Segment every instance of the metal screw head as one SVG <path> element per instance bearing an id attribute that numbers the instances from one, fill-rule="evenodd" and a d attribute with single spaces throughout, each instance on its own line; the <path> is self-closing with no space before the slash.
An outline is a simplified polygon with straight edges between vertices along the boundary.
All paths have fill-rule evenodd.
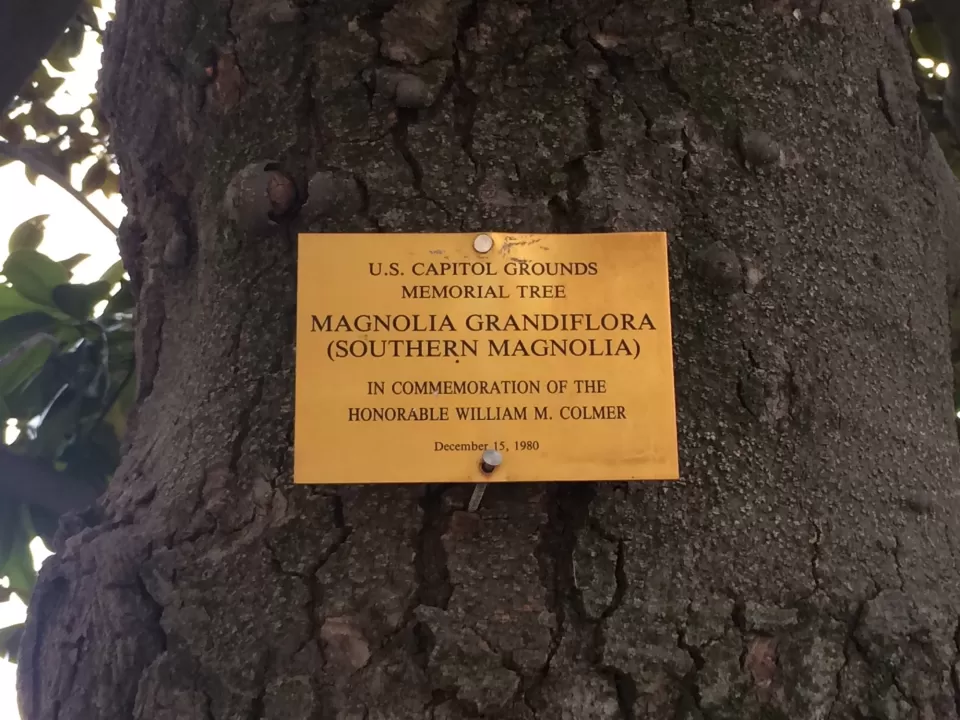
<path id="1" fill-rule="evenodd" d="M 503 462 L 502 454 L 498 451 L 490 449 L 492 450 L 485 450 L 482 455 L 482 461 L 483 465 L 492 468 L 498 467 Z"/>
<path id="2" fill-rule="evenodd" d="M 493 247 L 494 242 L 491 236 L 487 234 L 479 234 L 474 239 L 473 246 L 476 251 L 480 253 L 488 253 Z"/>

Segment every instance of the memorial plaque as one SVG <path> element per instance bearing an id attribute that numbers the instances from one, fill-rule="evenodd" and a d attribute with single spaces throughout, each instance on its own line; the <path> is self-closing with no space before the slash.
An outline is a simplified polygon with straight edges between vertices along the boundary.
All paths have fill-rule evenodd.
<path id="1" fill-rule="evenodd" d="M 622 233 L 574 235 L 471 233 L 467 234 L 306 234 L 299 236 L 295 414 L 294 481 L 299 484 L 663 480 L 679 478 L 666 234 L 662 233 Z M 480 468 L 484 450 L 497 450 L 502 461 L 491 473 Z"/>

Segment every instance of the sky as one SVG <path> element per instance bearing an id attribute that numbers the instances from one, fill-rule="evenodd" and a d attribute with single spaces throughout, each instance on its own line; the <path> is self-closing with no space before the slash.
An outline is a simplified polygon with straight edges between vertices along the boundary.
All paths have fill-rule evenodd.
<path id="1" fill-rule="evenodd" d="M 119 257 L 114 236 L 76 200 L 52 181 L 40 176 L 35 187 L 27 181 L 21 164 L 13 162 L 0 169 L 0 265 L 8 254 L 7 239 L 15 227 L 25 220 L 40 214 L 49 214 L 44 240 L 39 249 L 57 261 L 79 253 L 89 253 L 91 257 L 76 267 L 73 279 L 78 282 L 95 282 Z M 93 33 L 88 33 L 82 54 L 72 62 L 76 71 L 69 74 L 51 105 L 57 111 L 70 112 L 85 104 L 94 89 L 100 62 L 100 45 L 93 41 Z M 16 702 L 15 683 L 15 665 L 0 659 L 0 720 L 15 720 L 20 718 Z M 88 198 L 116 227 L 126 212 L 119 196 L 108 198 L 98 192 Z M 25 606 L 16 598 L 0 605 L 0 627 L 22 622 L 25 615 Z M 31 546 L 37 566 L 50 554 L 37 539 Z M 79 187 L 86 166 L 82 166 L 73 176 L 73 186 Z M 106 12 L 97 12 L 102 24 L 106 16 Z M 113 2 L 103 2 L 105 8 L 112 8 Z M 51 75 L 61 75 L 48 66 Z"/>

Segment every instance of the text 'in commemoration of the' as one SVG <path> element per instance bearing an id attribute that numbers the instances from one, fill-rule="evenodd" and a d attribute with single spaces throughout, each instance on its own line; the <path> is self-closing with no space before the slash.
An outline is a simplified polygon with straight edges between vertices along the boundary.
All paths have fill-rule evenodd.
<path id="1" fill-rule="evenodd" d="M 302 484 L 331 483 L 671 480 L 679 476 L 666 234 L 653 232 L 562 235 L 493 233 L 431 234 L 306 234 L 299 236 L 294 458 L 294 482 Z M 496 449 L 503 461 L 491 475 L 480 470 L 483 451 Z"/>

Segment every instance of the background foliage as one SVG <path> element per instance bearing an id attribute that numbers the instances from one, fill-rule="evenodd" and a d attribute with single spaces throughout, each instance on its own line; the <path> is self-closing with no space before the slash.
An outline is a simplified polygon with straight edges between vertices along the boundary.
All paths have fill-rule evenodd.
<path id="1" fill-rule="evenodd" d="M 2 269 L 4 283 L 0 284 L 0 422 L 9 428 L 0 442 L 0 450 L 28 460 L 32 471 L 0 483 L 5 492 L 0 499 L 0 574 L 9 578 L 9 585 L 0 595 L 14 593 L 27 603 L 36 578 L 28 544 L 38 534 L 48 545 L 57 528 L 59 501 L 63 496 L 95 498 L 104 488 L 117 465 L 128 412 L 133 400 L 133 297 L 119 261 L 97 281 L 89 284 L 71 283 L 72 269 L 87 256 L 80 255 L 58 262 L 39 252 L 43 217 L 31 219 L 19 226 L 9 240 L 9 254 Z M 0 630 L 0 653 L 14 660 L 20 626 Z M 50 481 L 42 493 L 20 494 L 13 482 L 32 483 L 41 472 Z"/>
<path id="2" fill-rule="evenodd" d="M 73 270 L 88 256 L 80 254 L 58 262 L 40 252 L 46 216 L 34 217 L 17 226 L 8 241 L 9 253 L 0 271 L 0 577 L 7 577 L 6 587 L 0 587 L 0 602 L 14 595 L 28 603 L 36 578 L 29 543 L 38 536 L 50 545 L 65 498 L 95 498 L 102 491 L 116 467 L 127 414 L 132 403 L 134 362 L 132 320 L 133 296 L 119 261 L 94 283 L 74 283 Z M 69 190 L 79 201 L 99 190 L 108 196 L 118 192 L 118 174 L 108 150 L 108 129 L 101 115 L 95 93 L 64 99 L 63 84 L 79 54 L 102 42 L 102 20 L 110 15 L 100 10 L 100 0 L 83 0 L 44 58 L 0 115 L 0 166 L 17 161 L 32 184 L 42 173 Z M 15 661 L 22 625 L 0 628 L 0 656 Z M 4 471 L 16 457 L 16 477 Z M 70 182 L 79 169 L 79 188 Z"/>
<path id="3" fill-rule="evenodd" d="M 69 178 L 73 167 L 83 165 L 86 169 L 81 184 L 81 192 L 89 194 L 101 189 L 108 196 L 119 192 L 118 171 L 108 152 L 108 130 L 101 114 L 96 94 L 92 92 L 79 108 L 68 113 L 57 113 L 55 100 L 64 83 L 64 75 L 73 70 L 72 62 L 89 43 L 101 44 L 103 29 L 93 8 L 100 8 L 101 0 L 84 0 L 78 4 L 78 9 L 42 62 L 22 85 L 20 90 L 0 119 L 0 135 L 9 146 L 5 152 L 0 148 L 0 167 L 25 154 L 35 161 L 23 164 L 27 179 L 34 184 L 43 166 L 63 178 Z M 19 153 L 9 151 L 15 147 Z"/>

